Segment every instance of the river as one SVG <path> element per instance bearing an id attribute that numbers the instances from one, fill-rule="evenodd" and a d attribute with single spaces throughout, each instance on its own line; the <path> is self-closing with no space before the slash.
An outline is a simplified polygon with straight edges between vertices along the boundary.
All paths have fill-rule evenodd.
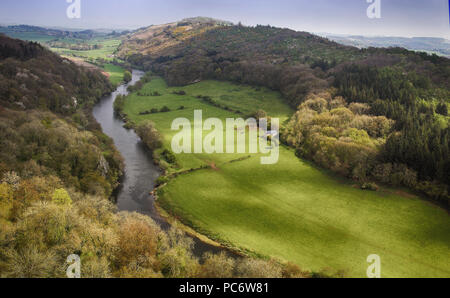
<path id="1" fill-rule="evenodd" d="M 93 114 L 98 123 L 102 126 L 103 132 L 112 138 L 118 150 L 124 158 L 125 164 L 124 174 L 120 186 L 116 192 L 117 208 L 121 211 L 137 212 L 149 216 L 166 231 L 171 225 L 163 218 L 159 214 L 155 206 L 155 200 L 150 194 L 154 187 L 155 181 L 161 173 L 158 167 L 154 165 L 151 153 L 136 134 L 133 130 L 125 129 L 123 120 L 115 114 L 113 106 L 116 96 L 120 94 L 127 95 L 127 87 L 136 83 L 145 73 L 135 70 L 132 73 L 132 81 L 125 85 L 121 85 L 111 94 L 100 100 L 93 110 Z M 218 252 L 224 250 L 222 249 L 205 243 L 194 237 L 193 239 L 195 243 L 194 250 L 194 254 L 199 257 L 206 252 Z"/>

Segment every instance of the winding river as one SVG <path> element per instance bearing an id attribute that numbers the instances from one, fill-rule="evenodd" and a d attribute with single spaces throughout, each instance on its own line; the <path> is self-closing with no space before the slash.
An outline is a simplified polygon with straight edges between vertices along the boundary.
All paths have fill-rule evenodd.
<path id="1" fill-rule="evenodd" d="M 124 158 L 125 163 L 124 176 L 120 187 L 116 192 L 117 207 L 121 211 L 137 212 L 149 216 L 166 231 L 171 225 L 163 218 L 159 215 L 155 206 L 155 200 L 150 194 L 154 186 L 155 181 L 161 173 L 158 167 L 154 165 L 150 152 L 133 130 L 125 129 L 123 120 L 116 116 L 113 108 L 113 104 L 117 95 L 128 95 L 127 87 L 136 83 L 145 73 L 135 70 L 132 73 L 132 81 L 125 85 L 121 85 L 111 94 L 102 99 L 93 109 L 93 114 L 98 123 L 102 126 L 103 132 L 112 138 L 117 148 Z M 222 249 L 205 243 L 194 237 L 193 239 L 195 243 L 194 254 L 199 257 L 206 252 L 216 252 L 224 250 Z"/>

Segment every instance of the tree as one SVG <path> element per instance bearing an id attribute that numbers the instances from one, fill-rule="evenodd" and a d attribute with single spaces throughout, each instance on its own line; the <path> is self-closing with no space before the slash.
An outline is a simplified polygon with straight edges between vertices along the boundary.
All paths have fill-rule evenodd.
<path id="1" fill-rule="evenodd" d="M 52 197 L 52 202 L 58 205 L 66 206 L 72 204 L 72 201 L 68 193 L 65 189 L 56 189 L 53 194 Z"/>
<path id="2" fill-rule="evenodd" d="M 160 134 L 155 127 L 152 121 L 145 121 L 143 122 L 137 126 L 136 131 L 138 135 L 147 146 L 150 150 L 154 151 L 162 146 L 162 138 Z"/>
<path id="3" fill-rule="evenodd" d="M 124 74 L 123 80 L 127 83 L 131 81 L 132 79 L 132 75 L 130 71 L 125 71 Z"/>

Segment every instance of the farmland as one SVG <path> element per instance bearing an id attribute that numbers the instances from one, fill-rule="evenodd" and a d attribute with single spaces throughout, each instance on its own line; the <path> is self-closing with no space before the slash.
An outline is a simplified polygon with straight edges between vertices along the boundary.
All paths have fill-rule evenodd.
<path id="1" fill-rule="evenodd" d="M 249 254 L 294 262 L 306 270 L 321 271 L 327 268 L 333 272 L 340 271 L 351 277 L 363 277 L 366 273 L 368 255 L 377 253 L 381 257 L 384 277 L 450 277 L 450 268 L 447 259 L 450 229 L 448 215 L 445 211 L 410 194 L 403 195 L 396 190 L 384 188 L 377 192 L 364 191 L 354 187 L 351 182 L 333 176 L 296 157 L 293 150 L 280 146 L 280 161 L 275 165 L 260 165 L 259 154 L 243 154 L 177 154 L 177 167 L 170 167 L 169 173 L 204 166 L 209 168 L 181 175 L 173 179 L 159 191 L 159 204 L 167 211 L 198 231 L 225 245 Z M 127 98 L 124 109 L 130 121 L 137 124 L 145 120 L 152 120 L 163 136 L 164 147 L 169 149 L 172 137 L 176 132 L 169 129 L 174 118 L 184 117 L 192 120 L 195 110 L 203 110 L 203 118 L 216 117 L 221 119 L 242 117 L 236 110 L 245 115 L 257 109 L 265 109 L 271 117 L 279 117 L 283 123 L 293 112 L 284 102 L 280 94 L 267 89 L 214 81 L 206 81 L 180 88 L 169 88 L 161 78 L 157 77 L 143 87 L 139 96 L 137 92 Z M 139 113 L 153 108 L 160 109 L 166 105 L 170 112 L 143 115 Z M 223 107 L 213 106 L 199 99 L 197 95 L 209 96 Z M 146 96 L 156 90 L 161 96 Z M 172 94 L 182 89 L 187 95 Z M 224 110 L 224 106 L 231 107 L 234 112 Z"/>

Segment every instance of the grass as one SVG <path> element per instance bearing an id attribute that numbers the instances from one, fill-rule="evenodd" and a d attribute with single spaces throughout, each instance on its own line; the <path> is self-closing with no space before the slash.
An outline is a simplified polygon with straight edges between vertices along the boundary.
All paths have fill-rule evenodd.
<path id="1" fill-rule="evenodd" d="M 372 254 L 377 254 L 381 257 L 382 277 L 450 277 L 449 249 L 450 245 L 450 221 L 447 212 L 414 196 L 400 196 L 389 190 L 377 192 L 363 191 L 353 187 L 350 182 L 335 178 L 297 158 L 291 149 L 281 146 L 279 163 L 272 165 L 260 165 L 259 155 L 255 154 L 249 159 L 233 163 L 228 162 L 244 155 L 234 154 L 185 154 L 177 155 L 181 170 L 213 163 L 216 167 L 181 175 L 171 181 L 160 192 L 159 204 L 185 223 L 211 238 L 241 250 L 296 263 L 306 270 L 319 271 L 328 268 L 334 272 L 342 269 L 349 277 L 365 277 L 368 264 L 365 259 Z M 293 111 L 283 103 L 279 94 L 268 90 L 221 82 L 207 81 L 181 88 L 168 88 L 162 79 L 156 78 L 143 87 L 142 93 L 157 91 L 163 95 L 154 97 L 131 95 L 125 105 L 125 111 L 131 121 L 138 123 L 147 119 L 152 120 L 164 136 L 164 146 L 169 148 L 172 137 L 176 132 L 170 130 L 172 120 L 178 117 L 193 118 L 194 109 L 203 109 L 204 118 L 217 117 L 222 119 L 238 115 L 202 102 L 196 95 L 207 95 L 220 102 L 246 113 L 261 108 L 266 109 L 269 115 L 287 119 Z M 171 112 L 139 116 L 140 112 L 165 106 L 172 108 Z M 188 95 L 182 96 L 171 94 L 176 90 L 184 90 Z M 177 110 L 181 105 L 185 106 L 185 110 Z"/>
<path id="2" fill-rule="evenodd" d="M 103 68 L 110 76 L 109 79 L 110 80 L 112 84 L 116 85 L 122 82 L 123 81 L 124 73 L 125 70 L 122 67 L 111 64 L 105 64 Z"/>

